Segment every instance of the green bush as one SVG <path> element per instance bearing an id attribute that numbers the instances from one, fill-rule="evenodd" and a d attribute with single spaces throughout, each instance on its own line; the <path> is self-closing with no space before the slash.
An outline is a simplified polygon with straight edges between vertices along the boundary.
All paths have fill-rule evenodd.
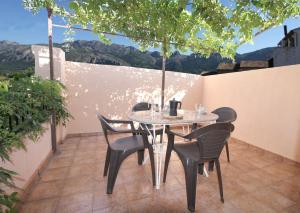
<path id="1" fill-rule="evenodd" d="M 44 130 L 42 124 L 46 122 L 50 121 L 51 115 L 53 111 L 55 111 L 57 124 L 66 122 L 70 116 L 65 105 L 65 100 L 62 95 L 65 89 L 63 85 L 57 81 L 43 80 L 37 77 L 26 75 L 18 75 L 20 74 L 0 80 L 0 157 L 2 161 L 9 161 L 10 159 L 9 155 L 13 149 L 25 149 L 23 142 L 24 137 L 28 137 L 35 141 Z M 0 212 L 14 212 L 13 204 L 17 201 L 17 197 L 16 193 L 8 194 L 4 191 L 3 186 L 14 187 L 13 178 L 16 173 L 0 167 Z"/>

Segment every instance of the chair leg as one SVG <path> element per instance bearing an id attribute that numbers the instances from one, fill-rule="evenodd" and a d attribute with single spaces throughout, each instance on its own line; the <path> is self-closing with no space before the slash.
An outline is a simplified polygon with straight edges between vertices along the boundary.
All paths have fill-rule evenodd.
<path id="1" fill-rule="evenodd" d="M 198 164 L 198 173 L 201 175 L 203 175 L 204 169 L 204 165 L 205 164 L 202 163 Z"/>
<path id="2" fill-rule="evenodd" d="M 182 161 L 185 172 L 186 187 L 187 201 L 188 205 L 188 209 L 192 212 L 196 211 L 195 210 L 196 191 L 197 177 L 197 163 L 188 159 L 184 159 L 184 157 L 180 157 L 181 161 Z"/>
<path id="3" fill-rule="evenodd" d="M 165 184 L 166 180 L 167 172 L 170 159 L 172 150 L 173 148 L 173 143 L 175 143 L 171 141 L 174 140 L 174 136 L 173 135 L 169 135 L 169 137 L 166 153 L 165 159 L 164 172 L 163 181 Z"/>
<path id="4" fill-rule="evenodd" d="M 106 157 L 104 171 L 103 177 L 104 175 L 104 177 L 108 175 L 107 174 L 109 166 L 111 152 L 110 148 L 108 145 L 107 150 Z"/>
<path id="5" fill-rule="evenodd" d="M 109 171 L 107 187 L 107 194 L 112 194 L 115 183 L 120 166 L 122 162 L 121 158 L 122 152 L 115 151 L 111 150 L 110 163 L 109 167 Z"/>
<path id="6" fill-rule="evenodd" d="M 227 161 L 230 162 L 229 151 L 228 141 L 227 143 L 226 141 L 225 147 L 226 149 Z"/>
<path id="7" fill-rule="evenodd" d="M 223 190 L 222 179 L 220 165 L 219 159 L 218 159 L 216 160 L 215 161 L 216 167 L 218 179 L 219 189 L 221 201 L 224 203 Z"/>
<path id="8" fill-rule="evenodd" d="M 214 169 L 214 161 L 209 161 L 208 171 L 209 169 L 209 171 L 213 171 Z"/>
<path id="9" fill-rule="evenodd" d="M 155 168 L 154 155 L 153 149 L 152 145 L 149 145 L 148 148 L 150 161 L 151 165 L 152 177 L 153 186 L 157 185 L 156 184 Z"/>
<path id="10" fill-rule="evenodd" d="M 142 164 L 144 160 L 144 149 L 142 150 L 138 150 L 137 155 L 138 153 L 138 165 L 142 165 Z"/>

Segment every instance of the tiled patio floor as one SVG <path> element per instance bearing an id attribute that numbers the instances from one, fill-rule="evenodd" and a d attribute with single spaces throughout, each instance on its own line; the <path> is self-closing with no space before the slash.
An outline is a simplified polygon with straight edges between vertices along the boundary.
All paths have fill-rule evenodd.
<path id="1" fill-rule="evenodd" d="M 112 196 L 106 194 L 106 188 L 107 178 L 102 177 L 106 150 L 106 144 L 102 136 L 94 136 L 92 137 L 81 137 L 68 139 L 58 147 L 59 151 L 53 158 L 21 208 L 21 212 L 28 213 L 68 212 L 72 213 L 79 212 L 83 213 L 90 212 L 188 212 L 187 207 L 183 168 L 175 153 L 172 154 L 166 185 L 162 183 L 161 190 L 156 190 L 152 186 L 149 162 L 143 166 L 138 166 L 136 153 L 125 160 L 120 170 Z M 231 164 L 225 160 L 225 153 L 222 153 L 221 166 L 223 178 L 225 203 L 220 203 L 216 173 L 211 171 L 209 178 L 198 175 L 196 211 L 201 212 L 281 212 L 300 212 L 300 167 L 282 158 L 241 142 L 231 139 L 230 146 Z"/>

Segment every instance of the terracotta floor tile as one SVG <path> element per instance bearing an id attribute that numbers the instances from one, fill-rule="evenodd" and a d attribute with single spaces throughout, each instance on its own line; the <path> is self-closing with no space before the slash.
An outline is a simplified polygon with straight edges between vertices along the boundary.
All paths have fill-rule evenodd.
<path id="1" fill-rule="evenodd" d="M 300 211 L 300 203 L 297 204 L 292 206 L 284 210 L 283 212 L 288 213 L 299 213 Z"/>
<path id="2" fill-rule="evenodd" d="M 253 157 L 246 159 L 247 162 L 252 165 L 258 168 L 263 168 L 268 166 L 272 166 L 270 165 L 274 164 L 274 160 L 271 159 L 267 159 L 262 156 L 256 156 L 258 157 Z"/>
<path id="3" fill-rule="evenodd" d="M 257 169 L 247 173 L 248 176 L 251 177 L 258 179 L 262 184 L 262 185 L 266 186 L 274 184 L 277 182 L 281 180 L 281 178 L 280 177 L 271 175 L 266 172 L 265 172 L 264 168 L 260 169 Z"/>
<path id="4" fill-rule="evenodd" d="M 221 170 L 222 176 L 226 176 L 231 178 L 235 178 L 240 174 L 244 172 L 238 168 L 233 165 L 235 164 L 229 163 L 221 163 Z"/>
<path id="5" fill-rule="evenodd" d="M 278 163 L 283 162 L 283 157 L 280 156 L 276 154 L 266 151 L 265 150 L 264 156 L 263 154 L 264 159 L 273 161 L 274 163 Z"/>
<path id="6" fill-rule="evenodd" d="M 27 202 L 23 204 L 21 212 L 44 212 L 48 213 L 73 212 L 152 212 L 181 212 L 188 212 L 187 207 L 184 170 L 182 164 L 174 151 L 171 156 L 166 183 L 162 183 L 159 190 L 153 188 L 151 170 L 149 159 L 144 165 L 137 165 L 137 154 L 130 155 L 123 163 L 119 171 L 113 193 L 110 195 L 106 195 L 107 177 L 103 177 L 103 172 L 107 146 L 103 136 L 92 136 L 90 137 L 75 137 L 66 139 L 58 148 L 59 152 L 55 155 L 44 172 L 42 173 L 41 178 L 27 198 Z M 234 139 L 230 139 L 229 146 L 231 163 L 227 162 L 225 149 L 220 156 L 225 203 L 220 202 L 219 188 L 216 171 L 209 172 L 209 178 L 202 175 L 197 176 L 196 212 L 215 213 L 230 213 L 285 212 L 298 213 L 300 208 L 300 169 L 299 164 L 286 160 L 279 156 Z M 111 135 L 112 141 L 125 135 Z M 144 157 L 148 156 L 147 150 Z M 164 165 L 163 161 L 162 170 Z"/>
<path id="7" fill-rule="evenodd" d="M 293 185 L 297 185 L 295 186 L 300 187 L 300 175 L 298 175 L 288 178 L 286 178 L 285 181 Z"/>
<path id="8" fill-rule="evenodd" d="M 70 195 L 75 193 L 84 192 L 88 192 L 92 191 L 95 184 L 95 180 L 91 177 L 87 176 L 83 176 L 81 177 L 71 178 L 65 179 L 63 188 L 62 193 L 63 196 Z"/>
<path id="9" fill-rule="evenodd" d="M 261 202 L 274 209 L 274 210 L 278 210 L 287 208 L 296 204 L 295 202 L 289 199 L 283 195 L 277 192 L 271 188 L 264 188 L 251 193 L 252 196 Z"/>
<path id="10" fill-rule="evenodd" d="M 97 163 L 96 160 L 94 153 L 93 155 L 87 155 L 83 154 L 85 155 L 75 156 L 73 162 L 74 167 L 76 165 L 85 164 L 89 164 L 93 163 L 95 164 Z"/>
<path id="11" fill-rule="evenodd" d="M 106 194 L 104 190 L 100 190 L 95 192 L 94 191 L 93 198 L 93 210 L 102 210 L 119 204 L 113 200 L 115 199 L 112 199 L 112 196 Z"/>
<path id="12" fill-rule="evenodd" d="M 77 213 L 88 212 L 92 212 L 93 197 L 93 193 L 91 192 L 86 192 L 88 193 L 84 193 L 74 194 L 69 196 L 61 197 L 61 199 L 59 201 L 57 208 L 57 212 L 63 213 L 66 212 L 70 213 L 74 213 L 79 212 Z"/>
<path id="13" fill-rule="evenodd" d="M 93 209 L 98 209 L 102 208 L 100 204 L 102 203 L 100 202 L 105 202 L 113 204 L 114 206 L 119 205 L 124 205 L 128 204 L 128 195 L 124 187 L 115 187 L 112 194 L 106 194 L 106 184 L 105 186 L 102 190 L 96 189 L 98 190 L 94 190 L 94 198 Z M 108 205 L 107 203 L 106 205 Z"/>
<path id="14" fill-rule="evenodd" d="M 246 189 L 235 180 L 237 179 L 233 179 L 225 178 L 223 181 L 223 188 L 224 198 L 226 201 L 236 197 L 239 196 L 243 195 L 247 193 Z M 214 188 L 215 192 L 216 190 L 216 195 L 218 198 L 219 200 L 219 190 L 218 185 L 215 185 Z"/>
<path id="15" fill-rule="evenodd" d="M 28 199 L 29 201 L 38 200 L 49 198 L 54 198 L 60 196 L 61 191 L 63 184 L 63 182 L 61 181 L 54 181 L 50 182 L 42 182 L 38 183 L 30 193 Z"/>
<path id="16" fill-rule="evenodd" d="M 285 171 L 290 174 L 295 175 L 300 175 L 300 167 L 295 165 L 294 165 L 284 162 L 277 164 L 278 168 L 283 169 L 281 170 Z M 299 177 L 300 179 L 300 176 Z"/>
<path id="17" fill-rule="evenodd" d="M 155 199 L 149 198 L 145 198 L 143 199 L 135 200 L 129 203 L 129 211 L 133 213 L 138 213 L 143 212 L 145 213 L 160 212 L 162 211 L 161 207 L 153 200 Z"/>
<path id="18" fill-rule="evenodd" d="M 42 213 L 40 212 L 47 213 L 54 213 L 58 204 L 58 199 L 56 198 L 52 199 L 48 199 L 40 200 L 36 201 L 28 202 L 24 205 L 23 204 L 21 211 L 20 209 L 20 213 Z"/>
<path id="19" fill-rule="evenodd" d="M 248 192 L 252 192 L 258 190 L 256 189 L 260 189 L 263 185 L 263 182 L 259 179 L 255 177 L 252 177 L 246 174 L 242 173 L 243 174 L 238 175 L 236 179 L 237 184 L 243 189 Z"/>
<path id="20" fill-rule="evenodd" d="M 96 165 L 94 164 L 81 164 L 74 166 L 70 167 L 70 170 L 67 176 L 68 178 L 75 177 L 92 176 L 95 174 L 96 169 Z"/>
<path id="21" fill-rule="evenodd" d="M 95 158 L 96 151 L 95 149 L 91 150 L 87 150 L 86 152 L 86 150 L 82 150 L 78 149 L 79 150 L 76 150 L 75 154 L 75 158 L 79 158 L 83 157 L 87 158 L 85 157 L 91 157 Z"/>
<path id="22" fill-rule="evenodd" d="M 256 199 L 248 194 L 246 195 L 239 196 L 231 200 L 232 204 L 237 208 L 241 210 L 241 212 L 254 213 L 258 212 L 263 213 L 274 213 L 274 210 L 266 205 L 262 202 L 257 201 Z"/>
<path id="23" fill-rule="evenodd" d="M 281 182 L 274 183 L 271 187 L 276 191 L 280 193 L 291 200 L 295 201 L 296 202 L 300 203 L 300 186 L 294 185 L 290 183 L 285 181 L 281 181 Z"/>
<path id="24" fill-rule="evenodd" d="M 75 153 L 75 149 L 65 150 L 61 150 L 63 149 L 58 148 L 56 154 L 55 152 L 54 158 L 70 158 L 74 157 Z"/>
<path id="25" fill-rule="evenodd" d="M 49 169 L 56 168 L 66 167 L 71 166 L 72 162 L 73 162 L 73 158 L 71 157 L 66 157 L 64 158 L 53 158 L 48 167 Z"/>
<path id="26" fill-rule="evenodd" d="M 43 172 L 41 176 L 41 181 L 43 182 L 59 180 L 62 180 L 66 178 L 68 174 L 68 172 L 70 168 L 68 167 L 63 167 L 59 168 L 49 169 Z"/>
<path id="27" fill-rule="evenodd" d="M 58 148 L 60 150 L 66 151 L 75 150 L 78 148 L 78 143 L 72 143 L 68 142 L 70 143 L 65 143 L 58 145 L 57 149 Z"/>
<path id="28" fill-rule="evenodd" d="M 273 164 L 273 165 L 265 167 L 264 170 L 264 171 L 273 176 L 276 176 L 278 179 L 283 180 L 291 177 L 295 175 L 293 173 L 282 169 L 280 165 L 276 164 Z"/>
<path id="29" fill-rule="evenodd" d="M 93 143 L 96 143 L 97 141 L 98 136 L 88 136 L 84 137 L 81 137 L 80 140 L 80 144 L 91 143 L 89 144 Z"/>
<path id="30" fill-rule="evenodd" d="M 65 139 L 63 143 L 63 144 L 66 143 L 70 143 L 75 144 L 73 143 L 78 144 L 80 142 L 81 138 L 82 137 L 69 137 Z"/>
<path id="31" fill-rule="evenodd" d="M 129 205 L 124 205 L 122 206 L 118 206 L 110 207 L 105 209 L 101 209 L 93 210 L 93 213 L 128 213 L 130 212 L 128 206 Z"/>
<path id="32" fill-rule="evenodd" d="M 239 170 L 243 172 L 244 173 L 248 173 L 246 172 L 252 171 L 258 168 L 259 167 L 257 167 L 254 165 L 245 160 L 239 160 L 237 161 L 231 162 L 230 164 L 235 167 Z"/>

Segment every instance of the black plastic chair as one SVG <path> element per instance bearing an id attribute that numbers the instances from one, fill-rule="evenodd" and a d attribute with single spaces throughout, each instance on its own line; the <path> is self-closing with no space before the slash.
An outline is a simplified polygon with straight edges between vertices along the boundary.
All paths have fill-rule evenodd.
<path id="1" fill-rule="evenodd" d="M 151 144 L 149 144 L 147 135 L 145 131 L 141 130 L 135 130 L 134 126 L 132 121 L 120 120 L 110 120 L 99 114 L 96 115 L 100 121 L 106 141 L 108 145 L 107 150 L 104 171 L 104 176 L 107 176 L 107 172 L 109 171 L 108 178 L 107 190 L 107 194 L 112 194 L 115 183 L 119 169 L 124 159 L 125 159 L 130 155 L 136 152 L 138 153 L 138 164 L 141 165 L 143 161 L 144 154 L 144 150 L 148 148 L 150 158 L 152 174 L 153 186 L 155 186 L 155 172 L 154 157 L 153 148 Z M 109 142 L 108 135 L 110 133 L 131 133 L 132 135 L 127 137 L 123 137 L 118 139 L 111 143 Z M 110 125 L 113 124 L 129 124 L 132 129 L 117 129 Z"/>
<path id="2" fill-rule="evenodd" d="M 141 102 L 136 104 L 135 104 L 132 109 L 133 112 L 142 111 L 146 111 L 151 109 L 151 104 L 146 102 Z"/>
<path id="3" fill-rule="evenodd" d="M 195 211 L 196 188 L 197 180 L 197 173 L 198 165 L 213 161 L 216 165 L 219 187 L 221 201 L 224 202 L 222 180 L 219 158 L 223 148 L 227 141 L 230 136 L 231 130 L 234 126 L 230 123 L 215 123 L 192 131 L 189 135 L 184 135 L 177 133 L 170 131 L 172 130 L 167 129 L 168 139 L 168 143 L 165 162 L 163 182 L 165 182 L 167 173 L 168 166 L 170 159 L 172 150 L 174 150 L 178 155 L 183 165 L 185 173 L 186 186 L 187 202 L 189 211 Z M 185 139 L 193 140 L 197 139 L 195 141 L 182 144 L 174 144 L 174 139 L 176 135 Z"/>
<path id="4" fill-rule="evenodd" d="M 235 110 L 229 107 L 223 107 L 216 109 L 211 112 L 216 114 L 220 117 L 215 121 L 218 123 L 230 123 L 234 122 L 237 118 L 237 114 Z M 228 141 L 225 145 L 227 158 L 227 161 L 230 162 L 229 148 L 228 143 Z M 234 131 L 234 128 L 231 130 Z M 211 167 L 213 166 L 209 166 Z M 213 168 L 209 168 L 211 169 Z"/>
<path id="5" fill-rule="evenodd" d="M 151 110 L 151 106 L 152 107 L 150 103 L 145 102 L 141 102 L 136 104 L 135 104 L 132 109 L 133 112 L 144 111 L 146 111 Z M 148 124 L 140 124 L 140 125 L 144 130 L 147 129 L 150 131 L 148 132 L 147 131 L 148 136 L 150 133 L 149 132 L 154 132 L 153 131 L 152 125 Z M 163 133 L 163 129 L 161 128 L 159 128 L 155 130 L 155 135 L 158 136 L 159 134 L 160 138 L 160 143 L 162 143 L 163 135 L 162 137 Z"/>

